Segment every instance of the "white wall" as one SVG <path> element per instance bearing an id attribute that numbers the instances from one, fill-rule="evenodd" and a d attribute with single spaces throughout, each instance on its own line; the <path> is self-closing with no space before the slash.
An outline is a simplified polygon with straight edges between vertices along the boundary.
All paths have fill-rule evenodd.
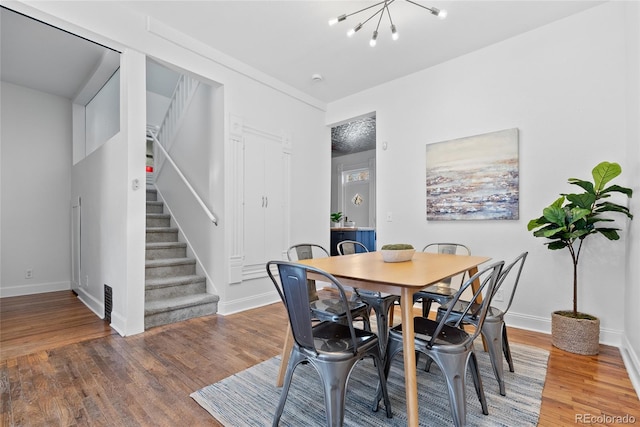
<path id="1" fill-rule="evenodd" d="M 616 183 L 629 186 L 636 175 L 628 158 L 625 125 L 625 68 L 624 5 L 614 1 L 448 62 L 360 93 L 328 105 L 327 124 L 376 110 L 378 146 L 388 141 L 388 150 L 377 152 L 378 217 L 392 211 L 394 222 L 378 221 L 378 244 L 405 242 L 419 246 L 435 241 L 460 241 L 469 245 L 473 253 L 509 260 L 525 250 L 530 253 L 509 320 L 509 324 L 549 332 L 551 312 L 571 306 L 571 262 L 569 254 L 550 251 L 525 228 L 528 220 L 540 216 L 542 208 L 557 198 L 558 193 L 573 190 L 566 182 L 569 177 L 589 178 L 591 170 L 601 160 L 618 161 L 626 173 Z M 512 221 L 425 221 L 425 144 L 515 127 L 520 130 L 520 219 Z M 620 242 L 610 242 L 597 236 L 585 245 L 581 260 L 579 309 L 601 317 L 603 343 L 620 345 L 624 327 L 625 251 L 626 232 Z"/>
<path id="2" fill-rule="evenodd" d="M 640 265 L 637 261 L 640 257 L 640 2 L 627 2 L 626 18 L 628 67 L 627 68 L 627 157 L 629 166 L 630 180 L 634 193 L 630 206 L 631 211 L 635 214 L 635 218 L 628 226 L 629 230 L 625 295 L 624 325 L 625 335 L 622 352 L 631 379 L 638 395 L 640 395 L 640 334 L 637 329 L 640 324 L 640 271 Z"/>
<path id="3" fill-rule="evenodd" d="M 1 146 L 2 154 L 1 175 L 1 237 L 2 255 L 1 259 L 0 296 L 4 297 L 69 289 L 71 277 L 70 241 L 71 201 L 70 192 L 72 155 L 71 100 L 3 82 L 1 86 Z M 25 279 L 25 269 L 33 269 L 32 279 Z"/>

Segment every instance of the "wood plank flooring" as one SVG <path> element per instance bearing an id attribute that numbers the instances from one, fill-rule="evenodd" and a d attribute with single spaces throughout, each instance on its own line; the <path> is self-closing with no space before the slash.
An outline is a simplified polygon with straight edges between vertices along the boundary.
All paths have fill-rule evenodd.
<path id="1" fill-rule="evenodd" d="M 0 426 L 219 426 L 217 422 L 189 397 L 190 393 L 280 353 L 286 326 L 286 316 L 280 303 L 228 316 L 209 316 L 156 328 L 132 337 L 120 337 L 90 311 L 69 291 L 0 299 Z M 552 348 L 549 335 L 509 328 L 510 341 L 550 350 L 549 366 L 544 389 L 539 426 L 548 426 L 589 424 L 575 417 L 630 416 L 640 425 L 640 403 L 629 380 L 617 347 L 601 346 L 598 356 L 577 356 Z M 613 425 L 596 419 L 591 425 Z"/>

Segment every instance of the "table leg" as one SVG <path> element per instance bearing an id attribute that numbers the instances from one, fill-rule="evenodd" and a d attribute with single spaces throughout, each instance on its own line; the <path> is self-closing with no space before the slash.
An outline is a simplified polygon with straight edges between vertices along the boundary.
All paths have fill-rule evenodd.
<path id="1" fill-rule="evenodd" d="M 475 294 L 480 287 L 480 279 L 475 279 L 471 286 L 472 290 L 472 292 Z M 468 270 L 469 277 L 471 277 L 477 273 L 478 272 L 478 268 L 477 266 Z M 482 340 L 485 353 L 486 352 L 488 351 L 488 346 L 486 341 L 485 340 L 484 336 L 482 336 Z M 475 302 L 479 304 L 480 303 L 482 302 L 482 296 L 481 294 L 476 298 Z"/>
<path id="2" fill-rule="evenodd" d="M 288 325 L 287 330 L 281 356 L 281 362 L 277 379 L 276 384 L 277 387 L 282 387 L 284 378 L 286 371 L 289 359 L 293 345 L 293 340 L 290 323 Z"/>
<path id="3" fill-rule="evenodd" d="M 403 350 L 405 378 L 405 389 L 407 405 L 407 423 L 409 427 L 415 427 L 419 426 L 418 407 L 417 380 L 414 334 L 413 309 L 413 291 L 409 288 L 403 288 L 401 292 L 401 305 L 403 336 Z"/>

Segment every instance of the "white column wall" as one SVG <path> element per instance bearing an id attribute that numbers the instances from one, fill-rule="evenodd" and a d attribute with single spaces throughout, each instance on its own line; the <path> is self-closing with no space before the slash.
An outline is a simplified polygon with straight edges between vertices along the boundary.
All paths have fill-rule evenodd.
<path id="1" fill-rule="evenodd" d="M 5 297 L 70 289 L 71 273 L 70 247 L 71 201 L 70 193 L 72 153 L 71 100 L 3 82 L 0 90 L 1 108 L 1 146 L 2 154 L 0 195 L 1 199 L 1 259 L 0 296 Z M 29 279 L 25 278 L 26 269 L 32 269 L 33 276 Z"/>
<path id="2" fill-rule="evenodd" d="M 530 252 L 508 323 L 517 326 L 550 332 L 550 312 L 572 306 L 572 264 L 568 253 L 550 251 L 525 228 L 529 220 L 541 215 L 542 208 L 557 198 L 559 193 L 575 190 L 565 182 L 571 177 L 589 178 L 591 170 L 601 160 L 618 161 L 624 172 L 617 184 L 629 186 L 633 182 L 635 164 L 628 159 L 625 124 L 626 110 L 624 14 L 624 4 L 612 2 L 556 22 L 478 51 L 330 104 L 326 123 L 334 123 L 376 110 L 378 147 L 386 140 L 389 149 L 377 152 L 378 218 L 385 218 L 387 212 L 393 212 L 393 222 L 378 221 L 378 243 L 410 243 L 417 247 L 433 241 L 459 241 L 469 245 L 473 253 L 510 261 L 522 251 Z M 520 129 L 520 219 L 512 221 L 425 221 L 425 144 L 506 129 L 514 127 Z M 624 302 L 627 231 L 620 242 L 610 242 L 598 235 L 587 242 L 583 250 L 580 268 L 579 310 L 601 317 L 603 343 L 620 345 L 624 326 Z"/>

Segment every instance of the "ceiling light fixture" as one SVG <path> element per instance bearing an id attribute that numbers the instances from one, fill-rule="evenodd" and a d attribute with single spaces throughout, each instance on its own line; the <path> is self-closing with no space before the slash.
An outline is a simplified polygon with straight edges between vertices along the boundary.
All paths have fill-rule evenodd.
<path id="1" fill-rule="evenodd" d="M 393 23 L 389 8 L 390 5 L 397 0 L 384 0 L 364 8 L 348 14 L 343 14 L 335 18 L 329 19 L 329 25 L 332 26 L 340 22 L 344 21 L 349 17 L 373 8 L 380 6 L 369 18 L 359 23 L 354 27 L 348 30 L 347 36 L 351 37 L 357 32 L 369 21 L 378 15 L 379 15 L 377 25 L 370 40 L 370 46 L 374 47 L 377 44 L 378 32 L 383 17 L 386 13 L 388 17 L 392 35 L 391 36 L 393 40 L 397 40 L 399 37 L 396 25 Z M 404 0 L 412 4 L 427 10 L 432 14 L 439 17 L 440 19 L 444 19 L 447 15 L 446 10 L 441 10 L 434 7 L 427 7 L 410 0 Z"/>

